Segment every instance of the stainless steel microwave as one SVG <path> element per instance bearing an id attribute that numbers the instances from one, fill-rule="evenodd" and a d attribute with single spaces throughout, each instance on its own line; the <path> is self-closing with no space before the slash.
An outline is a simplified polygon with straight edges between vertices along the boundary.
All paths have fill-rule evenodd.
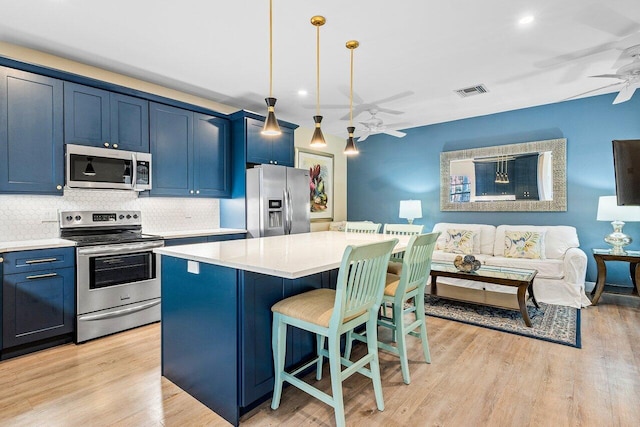
<path id="1" fill-rule="evenodd" d="M 86 146 L 66 144 L 66 187 L 71 188 L 116 189 L 142 191 L 151 189 L 151 154 Z"/>

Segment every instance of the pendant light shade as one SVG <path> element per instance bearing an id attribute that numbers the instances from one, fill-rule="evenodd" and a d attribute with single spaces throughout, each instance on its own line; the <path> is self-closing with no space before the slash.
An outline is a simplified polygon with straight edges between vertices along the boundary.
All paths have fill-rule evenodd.
<path id="1" fill-rule="evenodd" d="M 310 142 L 310 146 L 315 148 L 326 147 L 326 143 L 321 128 L 321 122 L 323 117 L 320 114 L 320 27 L 326 23 L 326 19 L 322 16 L 315 15 L 311 19 L 311 24 L 316 27 L 316 103 L 316 114 L 313 118 L 315 124 L 315 128 Z"/>
<path id="2" fill-rule="evenodd" d="M 276 98 L 270 97 L 265 98 L 268 107 L 268 111 L 264 126 L 261 132 L 262 135 L 271 136 L 276 136 L 281 134 L 281 130 L 275 115 L 275 110 Z"/>
<path id="3" fill-rule="evenodd" d="M 354 141 L 353 136 L 355 129 L 353 125 L 353 57 L 353 51 L 359 46 L 359 42 L 354 40 L 346 42 L 346 46 L 350 51 L 350 110 L 349 114 L 350 120 L 349 127 L 347 127 L 348 135 L 347 143 L 345 149 L 343 153 L 346 155 L 354 155 L 359 153 Z"/>
<path id="4" fill-rule="evenodd" d="M 347 143 L 345 149 L 343 153 L 346 155 L 352 155 L 357 154 L 359 153 L 354 141 L 353 134 L 355 130 L 355 127 L 351 126 L 347 127 L 348 133 Z"/>
<path id="5" fill-rule="evenodd" d="M 315 123 L 315 127 L 310 144 L 311 147 L 319 148 L 320 147 L 326 147 L 326 142 L 323 135 L 321 128 L 321 122 L 324 117 L 317 115 L 312 117 Z"/>
<path id="6" fill-rule="evenodd" d="M 272 95 L 272 58 L 273 54 L 272 19 L 273 0 L 270 0 L 269 17 L 269 97 L 265 98 L 265 101 L 268 107 L 267 117 L 261 134 L 268 136 L 276 136 L 282 134 L 275 115 L 275 109 L 276 99 Z"/>

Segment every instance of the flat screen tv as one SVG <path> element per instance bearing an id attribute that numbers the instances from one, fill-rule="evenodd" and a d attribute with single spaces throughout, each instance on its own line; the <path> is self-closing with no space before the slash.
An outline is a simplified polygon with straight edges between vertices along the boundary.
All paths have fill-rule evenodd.
<path id="1" fill-rule="evenodd" d="M 640 205 L 640 140 L 613 140 L 613 151 L 616 191 L 618 205 Z"/>

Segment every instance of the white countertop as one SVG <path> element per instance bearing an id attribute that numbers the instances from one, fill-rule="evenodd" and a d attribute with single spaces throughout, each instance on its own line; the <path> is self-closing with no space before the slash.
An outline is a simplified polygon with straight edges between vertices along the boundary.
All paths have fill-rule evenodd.
<path id="1" fill-rule="evenodd" d="M 76 245 L 76 242 L 59 238 L 51 238 L 49 239 L 13 241 L 0 242 L 0 253 L 16 251 L 43 249 L 61 247 L 72 247 Z"/>
<path id="2" fill-rule="evenodd" d="M 359 245 L 398 238 L 399 242 L 393 252 L 404 250 L 411 236 L 394 236 L 379 234 L 348 233 L 336 231 L 323 231 L 290 235 L 176 246 L 157 248 L 154 252 L 164 255 L 280 277 L 293 279 L 340 267 L 344 249 L 349 245 Z"/>
<path id="3" fill-rule="evenodd" d="M 173 238 L 194 237 L 202 236 L 221 235 L 225 235 L 242 233 L 246 233 L 248 231 L 244 229 L 219 228 L 215 229 L 186 230 L 176 231 L 154 231 L 142 230 L 146 234 L 161 236 L 167 239 Z"/>

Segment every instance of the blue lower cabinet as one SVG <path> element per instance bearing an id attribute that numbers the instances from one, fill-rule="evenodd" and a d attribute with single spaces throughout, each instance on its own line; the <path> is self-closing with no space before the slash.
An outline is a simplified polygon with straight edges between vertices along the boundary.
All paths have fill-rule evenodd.
<path id="1" fill-rule="evenodd" d="M 2 298 L 2 339 L 3 359 L 14 350 L 5 350 L 19 348 L 14 355 L 30 352 L 30 344 L 34 346 L 31 350 L 48 347 L 55 344 L 54 338 L 59 338 L 62 342 L 71 340 L 75 325 L 75 279 L 74 248 L 13 252 L 5 254 L 3 265 Z"/>
<path id="2" fill-rule="evenodd" d="M 203 243 L 207 243 L 207 236 L 199 236 L 197 237 L 174 238 L 167 239 L 166 238 L 164 242 L 165 246 L 174 246 L 192 244 Z"/>
<path id="3" fill-rule="evenodd" d="M 271 306 L 286 297 L 317 288 L 335 288 L 335 275 L 327 272 L 293 280 L 166 256 L 162 258 L 162 374 L 234 425 L 238 425 L 240 416 L 268 397 L 272 393 L 274 382 L 271 336 L 272 320 Z M 287 367 L 296 366 L 316 355 L 314 335 L 291 329 L 287 336 Z"/>
<path id="4" fill-rule="evenodd" d="M 200 263 L 198 273 L 188 272 L 188 260 L 162 256 L 162 374 L 167 378 L 221 416 L 236 425 L 239 418 L 237 367 L 238 353 L 237 342 L 238 324 L 237 301 L 237 270 Z"/>
<path id="5" fill-rule="evenodd" d="M 214 242 L 223 241 L 234 240 L 245 239 L 246 237 L 246 233 L 237 233 L 237 234 L 215 235 L 208 236 L 207 239 L 208 242 Z"/>
<path id="6" fill-rule="evenodd" d="M 187 237 L 177 238 L 169 238 L 165 239 L 165 246 L 174 246 L 181 245 L 223 241 L 243 239 L 246 238 L 246 233 L 239 233 L 235 234 L 214 235 L 204 236 Z"/>

